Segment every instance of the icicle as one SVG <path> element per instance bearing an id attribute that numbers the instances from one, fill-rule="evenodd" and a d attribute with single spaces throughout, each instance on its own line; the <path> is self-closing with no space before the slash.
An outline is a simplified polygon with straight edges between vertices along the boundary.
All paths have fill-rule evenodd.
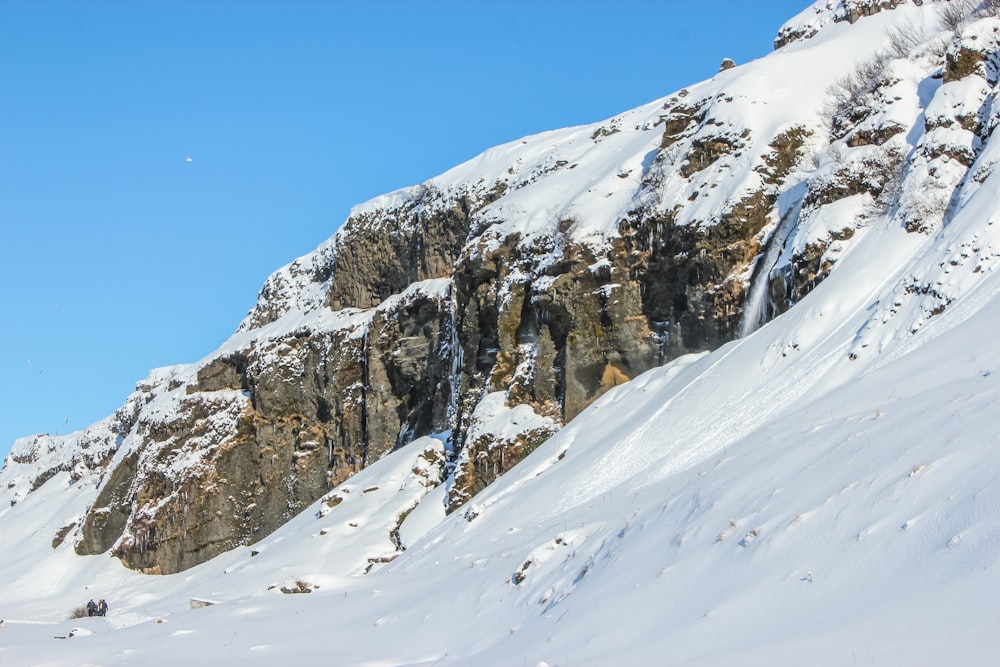
<path id="1" fill-rule="evenodd" d="M 362 339 L 362 353 L 361 357 L 362 371 L 362 439 L 363 445 L 361 467 L 366 468 L 369 462 L 368 459 L 370 439 L 368 419 L 370 382 L 370 375 L 369 364 L 371 325 L 369 322 L 365 327 Z"/>
<path id="2" fill-rule="evenodd" d="M 450 332 L 448 346 L 445 352 L 451 356 L 450 396 L 447 417 L 449 427 L 455 432 L 457 428 L 457 416 L 460 391 L 460 376 L 463 363 L 463 349 L 460 343 L 458 327 L 458 307 L 456 289 L 453 280 L 449 287 Z"/>

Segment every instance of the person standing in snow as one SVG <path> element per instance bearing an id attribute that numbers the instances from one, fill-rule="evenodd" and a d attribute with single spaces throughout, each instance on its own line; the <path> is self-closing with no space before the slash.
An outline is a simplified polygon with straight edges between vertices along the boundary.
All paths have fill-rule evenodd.
<path id="1" fill-rule="evenodd" d="M 108 606 L 107 602 L 102 598 L 98 605 L 98 614 L 103 617 L 107 615 Z"/>
<path id="2" fill-rule="evenodd" d="M 97 604 L 91 598 L 86 605 L 88 614 L 88 616 L 95 616 L 97 613 Z"/>

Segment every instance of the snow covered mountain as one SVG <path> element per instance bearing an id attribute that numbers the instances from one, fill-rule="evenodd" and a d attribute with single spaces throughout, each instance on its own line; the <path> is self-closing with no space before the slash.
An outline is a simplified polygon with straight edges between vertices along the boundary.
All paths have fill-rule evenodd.
<path id="1" fill-rule="evenodd" d="M 993 664 L 989 631 L 1000 619 L 993 597 L 1000 543 L 995 371 L 1000 357 L 991 335 L 1000 322 L 996 263 L 1000 144 L 991 139 L 999 120 L 1000 2 L 819 0 L 781 28 L 773 54 L 601 123 L 542 134 L 501 146 L 422 184 L 357 206 L 335 238 L 273 274 L 234 337 L 199 363 L 154 371 L 116 414 L 75 435 L 18 440 L 0 475 L 2 641 L 0 660 L 10 664 L 327 663 L 348 665 L 871 664 Z M 91 596 L 108 598 L 109 618 L 64 619 Z"/>

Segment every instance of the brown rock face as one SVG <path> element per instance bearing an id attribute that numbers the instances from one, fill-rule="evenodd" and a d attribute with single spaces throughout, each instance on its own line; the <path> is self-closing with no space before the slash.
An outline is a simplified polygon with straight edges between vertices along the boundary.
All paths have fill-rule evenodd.
<path id="1" fill-rule="evenodd" d="M 844 0 L 842 5 L 837 7 L 833 16 L 833 22 L 847 22 L 852 24 L 865 17 L 874 15 L 880 12 L 893 9 L 904 4 L 905 0 Z M 782 30 L 774 40 L 774 48 L 778 49 L 787 44 L 800 39 L 808 39 L 816 35 L 817 30 L 804 28 L 794 29 L 787 28 Z M 914 0 L 918 5 L 923 0 Z M 832 6 L 826 9 L 830 12 Z M 821 8 L 814 11 L 822 11 Z"/>
<path id="2" fill-rule="evenodd" d="M 139 391 L 131 403 L 164 407 L 136 411 L 96 502 L 84 520 L 76 550 L 89 555 L 110 550 L 130 567 L 156 573 L 177 572 L 240 545 L 258 541 L 362 468 L 422 435 L 451 431 L 449 509 L 454 511 L 610 389 L 680 355 L 714 348 L 738 336 L 746 285 L 775 206 L 779 186 L 798 159 L 808 131 L 793 127 L 766 146 L 758 168 L 759 188 L 742 195 L 708 220 L 676 223 L 684 201 L 639 205 L 616 221 L 618 234 L 599 243 L 578 239 L 574 215 L 553 216 L 545 229 L 529 235 L 497 231 L 505 220 L 491 204 L 549 174 L 569 172 L 577 165 L 553 159 L 519 174 L 515 163 L 503 178 L 450 189 L 416 188 L 355 213 L 331 244 L 275 273 L 262 289 L 259 302 L 226 350 L 186 375 L 165 376 Z M 726 127 L 711 118 L 709 101 L 680 102 L 683 94 L 666 105 L 641 182 L 632 181 L 637 201 L 658 190 L 666 165 L 676 163 L 679 177 L 710 191 L 731 160 L 755 146 L 748 130 Z M 476 412 L 487 396 L 501 396 L 502 410 L 526 410 L 530 417 L 520 433 L 500 436 L 478 426 Z M 620 131 L 613 122 L 611 130 L 594 132 L 592 142 L 611 142 Z M 630 170 L 618 170 L 615 187 L 625 187 Z"/>
<path id="3" fill-rule="evenodd" d="M 968 172 L 990 131 L 997 70 L 995 35 L 982 26 L 965 37 L 956 35 L 920 84 L 891 77 L 893 56 L 881 53 L 828 88 L 827 127 L 779 108 L 773 124 L 750 124 L 740 105 L 770 103 L 766 93 L 748 100 L 719 88 L 740 70 L 591 128 L 549 133 L 498 147 L 430 182 L 361 205 L 334 238 L 270 276 L 240 329 L 213 358 L 191 366 L 159 370 L 132 395 L 111 425 L 94 431 L 71 460 L 63 461 L 41 446 L 17 452 L 34 476 L 23 485 L 36 487 L 64 470 L 83 480 L 104 472 L 96 500 L 84 518 L 59 530 L 52 544 L 73 536 L 79 554 L 113 553 L 130 567 L 160 574 L 181 571 L 237 546 L 255 543 L 366 466 L 425 435 L 450 433 L 435 459 L 432 485 L 448 477 L 447 510 L 475 514 L 474 496 L 610 389 L 682 355 L 716 348 L 789 308 L 822 282 L 871 219 L 889 215 L 909 231 L 930 233 L 944 224 L 950 203 L 964 183 L 988 178 L 992 164 Z M 821 21 L 852 21 L 899 4 L 896 0 L 850 0 L 819 9 Z M 982 97 L 956 106 L 922 100 L 939 70 L 941 101 L 970 76 L 982 78 Z M 924 104 L 923 123 L 909 126 L 887 107 Z M 933 55 L 925 49 L 908 67 Z"/>
<path id="4" fill-rule="evenodd" d="M 480 395 L 505 390 L 509 406 L 525 404 L 557 425 L 569 421 L 605 391 L 681 354 L 714 347 L 734 337 L 744 289 L 728 284 L 734 268 L 747 266 L 759 249 L 754 239 L 772 202 L 760 197 L 741 203 L 724 224 L 705 231 L 639 215 L 622 225 L 622 237 L 600 257 L 588 246 L 571 242 L 566 233 L 527 244 L 514 235 L 494 250 L 471 249 L 452 260 L 453 272 L 443 291 L 410 291 L 367 311 L 365 324 L 322 332 L 303 330 L 259 341 L 247 349 L 217 357 L 198 371 L 196 382 L 173 390 L 183 396 L 169 422 L 140 422 L 144 448 L 117 463 L 83 526 L 79 554 L 101 553 L 110 549 L 130 567 L 156 573 L 178 572 L 232 548 L 260 540 L 333 487 L 383 455 L 421 435 L 453 429 L 455 451 L 467 450 L 457 465 L 450 506 L 454 509 L 544 441 L 554 429 L 537 429 L 507 443 L 480 436 L 467 443 L 463 434 Z M 344 246 L 337 267 L 351 266 L 342 278 L 334 271 L 329 293 L 331 303 L 371 304 L 415 277 L 433 275 L 432 262 L 413 273 L 408 259 L 387 261 L 393 241 L 372 243 L 379 235 L 363 234 Z M 457 246 L 456 230 L 444 223 L 464 220 L 460 205 L 439 217 L 425 217 L 410 236 L 444 257 Z M 165 471 L 174 459 L 199 454 L 198 466 L 173 476 Z M 232 415 L 220 431 L 212 415 Z M 439 227 L 449 230 L 443 241 L 432 233 Z M 561 259 L 539 268 L 555 252 Z"/>

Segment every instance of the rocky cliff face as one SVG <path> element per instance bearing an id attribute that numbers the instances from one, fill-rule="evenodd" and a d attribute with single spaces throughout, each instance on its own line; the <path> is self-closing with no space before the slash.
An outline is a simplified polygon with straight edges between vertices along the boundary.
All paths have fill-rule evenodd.
<path id="1" fill-rule="evenodd" d="M 997 85 L 997 19 L 971 7 L 959 29 L 898 35 L 893 48 L 856 54 L 857 62 L 833 77 L 803 70 L 802 55 L 789 56 L 789 82 L 796 104 L 758 84 L 756 64 L 724 69 L 713 79 L 597 125 L 547 133 L 499 147 L 424 184 L 387 195 L 357 207 L 332 240 L 273 274 L 234 337 L 202 362 L 155 371 L 114 417 L 62 445 L 74 454 L 57 458 L 52 467 L 78 466 L 98 482 L 97 496 L 87 514 L 65 527 L 81 554 L 113 553 L 134 569 L 175 573 L 238 545 L 254 543 L 380 456 L 425 434 L 447 434 L 447 456 L 434 459 L 435 479 L 448 480 L 447 508 L 453 512 L 610 388 L 681 355 L 716 348 L 791 307 L 822 282 L 877 210 L 900 209 L 912 233 L 928 233 L 945 223 L 950 203 L 972 179 L 968 169 L 997 120 L 991 101 Z M 876 21 L 875 10 L 920 11 L 914 3 L 815 4 L 817 20 L 792 22 L 778 41 L 806 40 L 803 25 Z M 18 460 L 55 446 L 45 438 L 16 446 L 10 476 Z M 832 218 L 853 222 L 831 228 Z"/>

